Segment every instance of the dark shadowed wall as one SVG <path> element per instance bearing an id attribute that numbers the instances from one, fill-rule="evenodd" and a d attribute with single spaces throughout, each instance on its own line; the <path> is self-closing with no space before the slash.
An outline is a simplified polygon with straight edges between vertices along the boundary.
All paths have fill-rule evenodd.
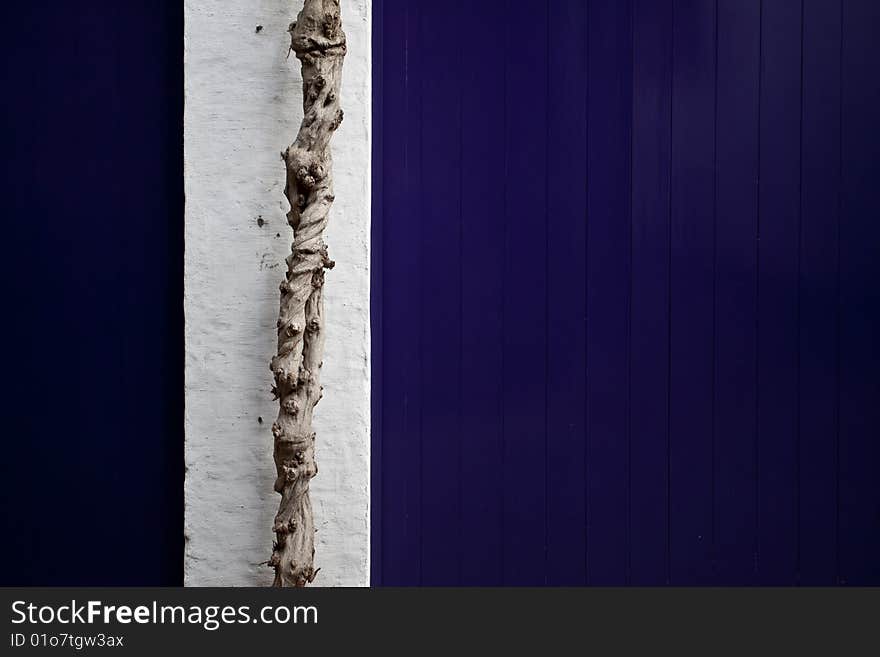
<path id="1" fill-rule="evenodd" d="M 384 584 L 880 584 L 880 200 L 877 187 L 880 102 L 880 4 L 870 0 L 557 0 L 423 2 L 386 0 L 375 3 L 374 291 L 374 582 Z"/>
<path id="2" fill-rule="evenodd" d="M 182 5 L 173 1 L 109 0 L 78 2 L 0 2 L 0 22 L 4 27 L 0 72 L 2 88 L 3 173 L 0 177 L 4 231 L 2 269 L 3 416 L 0 511 L 0 585 L 176 585 L 182 582 L 183 526 L 183 364 Z"/>

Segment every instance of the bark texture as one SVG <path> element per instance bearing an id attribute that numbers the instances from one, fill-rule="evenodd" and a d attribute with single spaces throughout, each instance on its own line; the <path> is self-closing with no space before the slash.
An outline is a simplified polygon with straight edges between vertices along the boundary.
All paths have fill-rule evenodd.
<path id="1" fill-rule="evenodd" d="M 315 434 L 312 428 L 313 410 L 322 394 L 319 378 L 323 357 L 324 308 L 323 301 L 324 270 L 333 267 L 323 237 L 333 196 L 330 140 L 343 118 L 339 97 L 343 59 L 346 52 L 345 36 L 341 23 L 339 0 L 306 0 L 296 20 L 290 25 L 291 47 L 302 66 L 304 117 L 295 141 L 282 154 L 286 172 L 285 195 L 291 205 L 287 217 L 294 236 L 285 279 L 281 284 L 277 353 L 270 363 L 275 382 L 273 392 L 280 403 L 279 413 L 272 427 L 277 475 L 274 488 L 282 497 L 273 527 L 276 537 L 269 563 L 275 570 L 274 587 L 301 587 L 313 581 L 317 573 L 314 564 L 315 529 L 308 484 L 318 471 L 315 458 Z"/>

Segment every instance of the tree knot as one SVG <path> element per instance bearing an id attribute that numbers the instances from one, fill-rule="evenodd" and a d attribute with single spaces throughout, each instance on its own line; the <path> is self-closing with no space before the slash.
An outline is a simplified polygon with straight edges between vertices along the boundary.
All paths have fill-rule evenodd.
<path id="1" fill-rule="evenodd" d="M 283 409 L 289 414 L 294 416 L 298 414 L 300 407 L 298 402 L 295 397 L 291 396 L 284 400 L 282 404 Z"/>

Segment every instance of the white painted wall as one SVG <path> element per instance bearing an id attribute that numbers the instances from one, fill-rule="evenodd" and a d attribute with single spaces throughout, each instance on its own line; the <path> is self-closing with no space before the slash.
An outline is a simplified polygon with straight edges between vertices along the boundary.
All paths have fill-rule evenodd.
<path id="1" fill-rule="evenodd" d="M 185 585 L 260 586 L 271 584 L 272 571 L 265 564 L 271 554 L 272 520 L 280 497 L 272 489 L 274 474 L 271 427 L 278 405 L 271 400 L 269 361 L 274 352 L 280 284 L 292 236 L 285 220 L 284 173 L 280 153 L 294 138 L 302 116 L 301 77 L 295 56 L 286 59 L 289 43 L 288 26 L 302 6 L 301 0 L 185 0 L 185 242 L 186 386 Z M 335 200 L 326 237 L 336 267 L 328 273 L 325 290 L 327 325 L 325 364 L 322 373 L 325 394 L 315 413 L 319 474 L 311 484 L 317 526 L 316 565 L 321 568 L 315 586 L 368 585 L 369 564 L 369 293 L 371 16 L 369 0 L 343 0 L 342 15 L 348 42 L 341 95 L 345 119 L 333 139 Z"/>

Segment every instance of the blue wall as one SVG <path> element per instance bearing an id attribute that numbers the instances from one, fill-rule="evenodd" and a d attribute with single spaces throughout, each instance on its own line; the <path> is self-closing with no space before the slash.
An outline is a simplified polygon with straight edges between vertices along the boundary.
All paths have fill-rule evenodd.
<path id="1" fill-rule="evenodd" d="M 880 4 L 870 0 L 556 0 L 415 2 L 384 0 L 375 3 L 374 329 L 374 581 L 384 584 L 880 584 L 880 197 L 877 193 L 880 101 Z"/>
<path id="2" fill-rule="evenodd" d="M 871 0 L 674 0 L 429 3 L 375 0 L 374 457 L 374 578 L 384 584 L 527 583 L 880 583 L 880 346 L 880 200 L 875 190 L 880 149 L 879 6 Z M 180 584 L 182 569 L 182 9 L 179 2 L 3 3 L 4 198 L 4 457 L 0 463 L 0 584 Z"/>
<path id="3" fill-rule="evenodd" d="M 0 512 L 0 585 L 174 585 L 182 583 L 183 525 L 183 362 L 182 3 L 174 1 L 118 0 L 65 1 L 0 3 L 2 78 L 3 173 L 0 180 L 3 215 L 2 287 L 3 407 Z"/>

